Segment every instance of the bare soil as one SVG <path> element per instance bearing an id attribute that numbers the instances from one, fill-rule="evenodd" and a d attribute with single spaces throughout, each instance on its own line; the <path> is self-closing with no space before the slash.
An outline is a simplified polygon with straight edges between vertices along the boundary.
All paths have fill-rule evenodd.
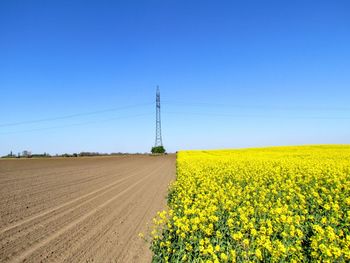
<path id="1" fill-rule="evenodd" d="M 146 233 L 157 211 L 164 209 L 166 205 L 166 197 L 168 184 L 175 178 L 175 155 L 166 156 L 131 156 L 37 159 L 0 160 L 0 262 L 151 262 L 151 254 L 148 244 L 137 235 L 141 232 Z"/>

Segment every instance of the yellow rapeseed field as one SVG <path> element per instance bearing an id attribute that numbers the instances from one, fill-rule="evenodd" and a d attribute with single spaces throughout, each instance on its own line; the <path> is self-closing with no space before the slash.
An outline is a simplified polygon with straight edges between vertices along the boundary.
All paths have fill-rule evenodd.
<path id="1" fill-rule="evenodd" d="M 154 255 L 153 262 L 339 262 L 350 262 L 350 146 L 342 145 L 326 145 L 324 146 L 278 147 L 254 149 L 205 151 L 180 151 L 177 157 L 177 179 L 170 187 L 168 201 L 169 209 L 158 214 L 153 232 L 152 248 Z"/>

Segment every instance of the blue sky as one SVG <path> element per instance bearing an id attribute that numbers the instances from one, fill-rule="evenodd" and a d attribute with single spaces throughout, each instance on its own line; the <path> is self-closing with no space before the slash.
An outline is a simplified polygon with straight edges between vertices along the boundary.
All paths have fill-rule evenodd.
<path id="1" fill-rule="evenodd" d="M 112 152 L 148 152 L 155 141 L 155 90 L 157 84 L 161 89 L 163 142 L 168 150 L 248 147 L 255 146 L 336 143 L 350 143 L 350 1 L 344 1 L 113 1 L 0 1 L 0 85 L 1 91 L 0 154 L 25 150 L 54 153 L 89 151 Z M 33 120 L 41 121 L 26 123 Z"/>

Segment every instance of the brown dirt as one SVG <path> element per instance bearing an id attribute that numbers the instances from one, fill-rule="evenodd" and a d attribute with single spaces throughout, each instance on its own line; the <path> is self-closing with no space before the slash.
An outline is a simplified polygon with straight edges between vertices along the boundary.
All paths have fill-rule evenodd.
<path id="1" fill-rule="evenodd" d="M 75 158 L 0 160 L 0 262 L 151 262 L 151 253 L 146 242 L 138 237 L 139 232 L 146 233 L 157 211 L 162 210 L 166 204 L 167 185 L 175 178 L 175 155 L 166 156 L 131 156 L 84 158 Z"/>

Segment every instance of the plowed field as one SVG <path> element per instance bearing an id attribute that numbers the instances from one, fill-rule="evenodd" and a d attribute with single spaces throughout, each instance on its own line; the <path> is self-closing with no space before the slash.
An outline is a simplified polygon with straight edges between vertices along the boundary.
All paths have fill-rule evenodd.
<path id="1" fill-rule="evenodd" d="M 148 248 L 148 244 L 138 237 L 138 233 L 146 231 L 157 211 L 164 209 L 166 202 L 167 185 L 175 178 L 175 155 L 153 157 L 149 156 L 125 156 L 111 157 L 32 159 L 6 160 L 0 160 L 0 262 L 139 262 L 150 262 L 151 254 Z"/>

